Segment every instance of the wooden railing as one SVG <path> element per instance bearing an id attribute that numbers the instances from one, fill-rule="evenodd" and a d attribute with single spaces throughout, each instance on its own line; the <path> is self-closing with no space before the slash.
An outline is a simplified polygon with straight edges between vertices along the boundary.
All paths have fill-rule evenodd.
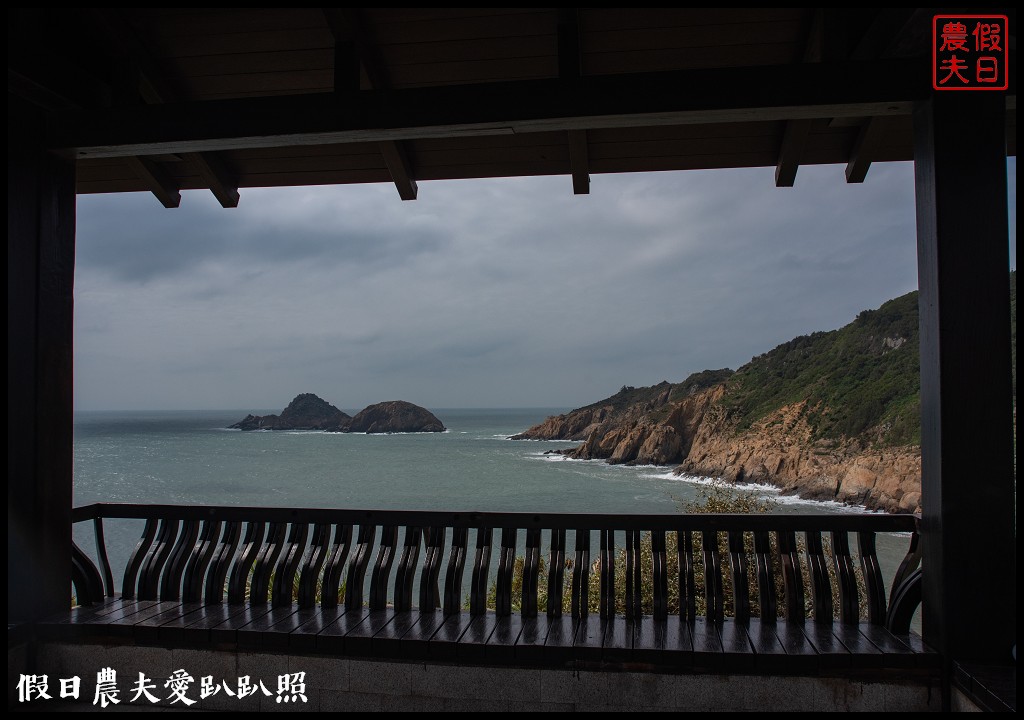
<path id="1" fill-rule="evenodd" d="M 765 621 L 861 623 L 886 627 L 893 633 L 906 633 L 920 598 L 920 546 L 916 517 L 878 514 L 788 515 L 627 515 L 380 511 L 203 506 L 95 504 L 74 509 L 73 522 L 94 522 L 97 564 L 76 545 L 73 552 L 73 581 L 79 605 L 89 605 L 117 595 L 104 537 L 104 519 L 143 519 L 142 534 L 124 569 L 119 595 L 123 599 L 282 607 L 287 606 L 381 610 L 485 614 L 490 603 L 497 617 L 513 615 L 515 605 L 523 618 L 563 615 L 584 619 L 591 611 L 593 586 L 600 616 L 665 619 L 671 613 L 690 620 L 701 615 L 718 624 L 728 616 L 743 624 L 754 615 Z M 891 581 L 888 597 L 876 550 L 877 533 L 909 533 L 909 550 Z M 851 553 L 850 534 L 855 536 L 858 553 Z M 468 565 L 468 607 L 464 603 Z"/>

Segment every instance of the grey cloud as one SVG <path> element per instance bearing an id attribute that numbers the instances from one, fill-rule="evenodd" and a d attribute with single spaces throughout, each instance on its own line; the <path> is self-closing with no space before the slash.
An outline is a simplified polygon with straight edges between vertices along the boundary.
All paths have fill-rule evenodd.
<path id="1" fill-rule="evenodd" d="M 432 406 L 564 406 L 588 403 L 626 384 L 649 384 L 710 367 L 736 366 L 796 335 L 841 326 L 860 312 L 917 286 L 912 167 L 907 164 L 875 165 L 863 186 L 847 185 L 839 166 L 801 167 L 794 189 L 775 189 L 771 169 L 594 176 L 591 196 L 573 197 L 566 177 L 422 183 L 419 200 L 403 204 L 389 185 L 245 190 L 238 210 L 223 211 L 207 193 L 185 193 L 180 210 L 165 211 L 146 195 L 81 198 L 76 293 L 76 398 L 81 408 L 277 407 L 299 392 L 314 391 L 352 408 L 397 396 Z M 1010 163 L 1011 237 L 1015 237 L 1015 160 Z"/>

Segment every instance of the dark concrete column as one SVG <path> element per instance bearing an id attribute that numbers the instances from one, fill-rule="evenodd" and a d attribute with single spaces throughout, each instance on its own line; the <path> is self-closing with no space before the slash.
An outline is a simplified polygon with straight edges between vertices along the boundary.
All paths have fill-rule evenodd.
<path id="1" fill-rule="evenodd" d="M 1016 548 L 1009 298 L 1009 268 L 1004 96 L 997 92 L 941 93 L 914 108 L 916 200 L 920 297 L 924 603 L 923 628 L 925 640 L 943 654 L 945 661 L 1009 662 L 1016 637 Z"/>
<path id="2" fill-rule="evenodd" d="M 39 141 L 42 118 L 28 106 L 9 95 L 8 164 L 8 622 L 24 622 L 69 608 L 71 598 L 70 513 L 72 504 L 73 302 L 76 200 L 74 162 L 45 153 Z"/>

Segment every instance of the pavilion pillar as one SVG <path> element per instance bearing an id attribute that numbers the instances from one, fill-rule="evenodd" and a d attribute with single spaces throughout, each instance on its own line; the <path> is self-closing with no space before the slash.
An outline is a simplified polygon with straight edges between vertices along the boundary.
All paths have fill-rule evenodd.
<path id="1" fill-rule="evenodd" d="M 8 160 L 8 623 L 28 621 L 68 609 L 71 599 L 72 416 L 73 404 L 73 295 L 76 209 L 74 161 L 53 156 L 42 148 L 39 134 L 43 124 L 40 114 L 15 97 L 9 95 Z"/>
<path id="2" fill-rule="evenodd" d="M 953 660 L 1009 664 L 1016 637 L 1016 557 L 1014 451 L 1011 376 L 1007 178 L 1005 138 L 1005 97 L 999 92 L 948 92 L 916 104 L 914 111 L 916 205 L 920 303 L 921 402 L 922 444 L 923 635 L 926 642 L 942 653 L 947 669 Z"/>

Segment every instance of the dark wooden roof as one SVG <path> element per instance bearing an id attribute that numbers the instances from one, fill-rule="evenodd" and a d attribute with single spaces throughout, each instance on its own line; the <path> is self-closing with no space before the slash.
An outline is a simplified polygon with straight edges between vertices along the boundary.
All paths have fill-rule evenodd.
<path id="1" fill-rule="evenodd" d="M 415 197 L 417 180 L 571 174 L 576 192 L 586 192 L 589 174 L 775 165 L 778 185 L 791 184 L 799 164 L 848 163 L 848 179 L 860 182 L 871 162 L 912 159 L 911 102 L 928 95 L 931 13 L 918 9 L 824 11 L 812 8 L 612 9 L 172 9 L 25 11 L 12 15 L 8 90 L 47 108 L 48 142 L 57 151 L 77 154 L 79 193 L 152 191 L 167 205 L 174 205 L 180 189 L 211 188 L 225 206 L 237 202 L 236 188 L 394 181 L 403 197 Z M 1008 152 L 1015 154 L 1015 84 L 1008 94 Z"/>

